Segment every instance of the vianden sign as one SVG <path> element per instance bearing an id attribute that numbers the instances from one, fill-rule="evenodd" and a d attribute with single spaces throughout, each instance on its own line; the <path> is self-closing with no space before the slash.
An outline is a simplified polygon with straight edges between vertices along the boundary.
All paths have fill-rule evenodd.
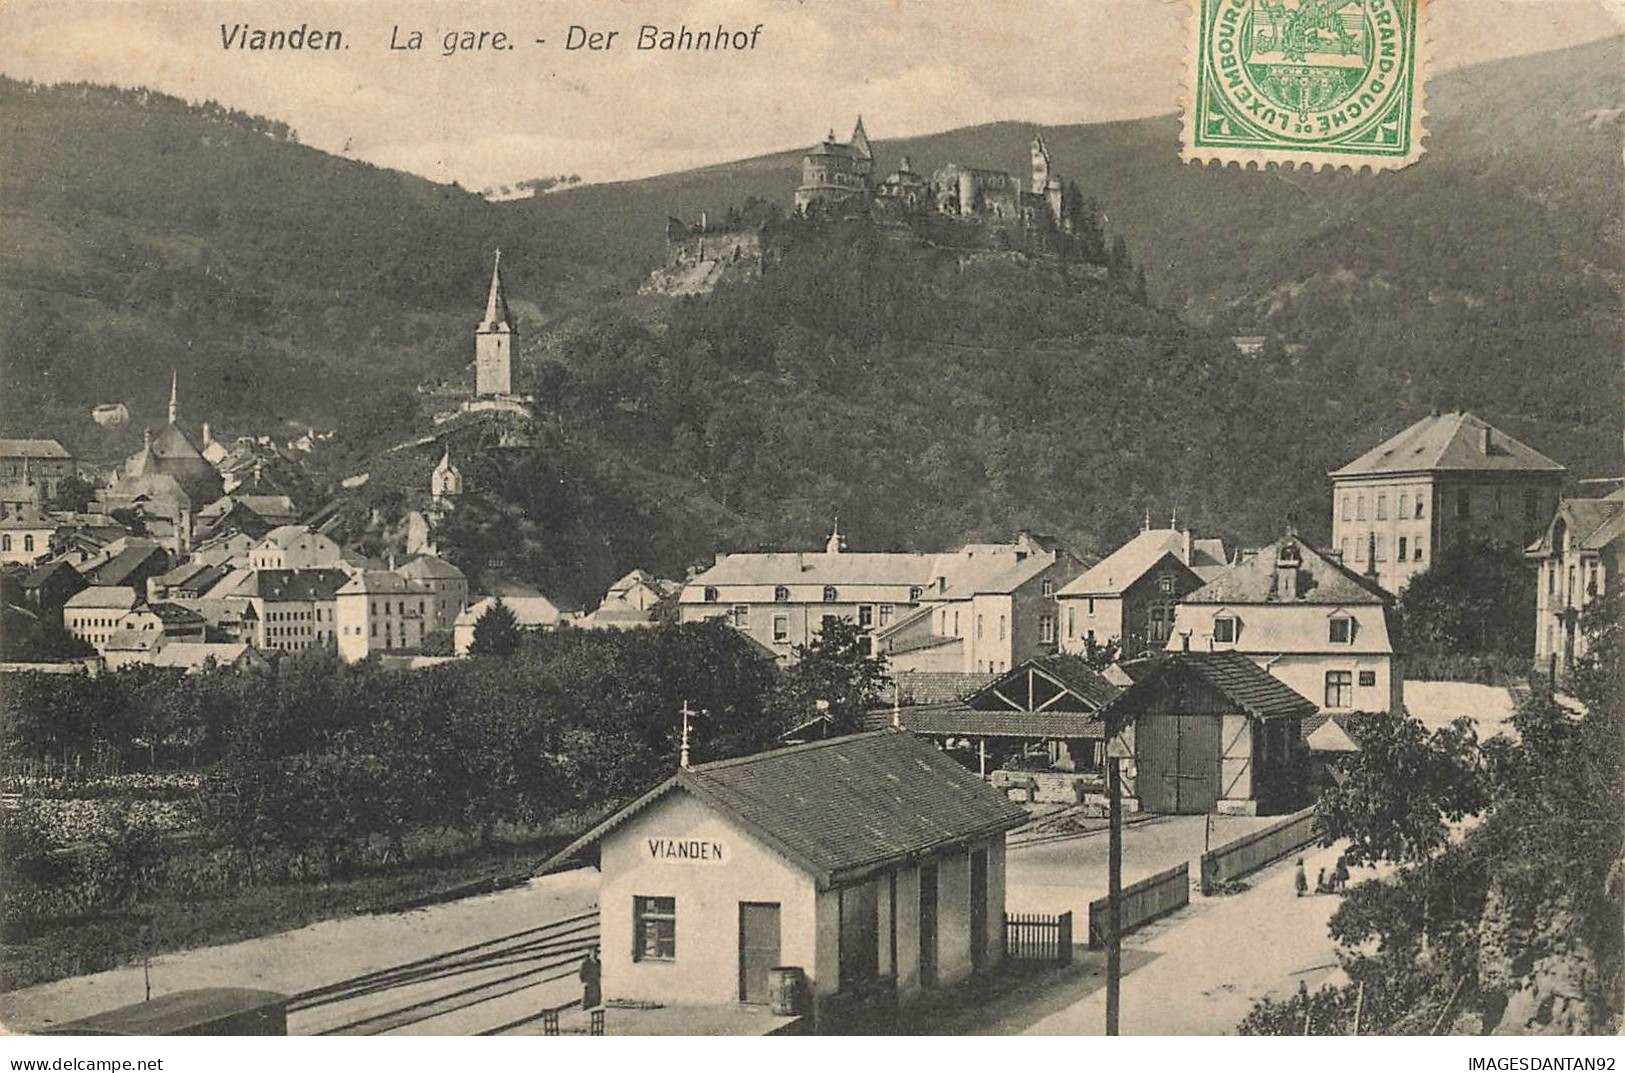
<path id="1" fill-rule="evenodd" d="M 676 864 L 723 864 L 726 860 L 725 847 L 722 842 L 706 839 L 653 837 L 645 839 L 646 849 L 652 860 L 663 863 Z"/>

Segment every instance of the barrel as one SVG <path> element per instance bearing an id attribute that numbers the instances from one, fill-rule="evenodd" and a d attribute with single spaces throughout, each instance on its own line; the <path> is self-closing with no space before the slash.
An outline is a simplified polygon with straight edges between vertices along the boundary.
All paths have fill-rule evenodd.
<path id="1" fill-rule="evenodd" d="M 776 966 L 769 969 L 769 992 L 770 1008 L 775 1015 L 794 1016 L 802 1012 L 802 998 L 805 992 L 805 976 L 802 968 L 793 966 Z"/>

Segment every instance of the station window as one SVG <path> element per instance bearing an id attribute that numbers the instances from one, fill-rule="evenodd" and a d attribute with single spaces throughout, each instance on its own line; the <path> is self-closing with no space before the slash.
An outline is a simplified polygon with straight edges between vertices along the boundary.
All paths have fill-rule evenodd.
<path id="1" fill-rule="evenodd" d="M 634 901 L 634 961 L 675 960 L 675 898 L 668 896 L 635 896 Z"/>

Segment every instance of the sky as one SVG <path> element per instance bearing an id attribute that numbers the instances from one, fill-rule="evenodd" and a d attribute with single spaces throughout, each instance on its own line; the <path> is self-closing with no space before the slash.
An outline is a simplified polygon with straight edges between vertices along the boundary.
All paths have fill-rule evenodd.
<path id="1" fill-rule="evenodd" d="M 1045 125 L 1105 121 L 1176 111 L 1192 0 L 462 0 L 458 3 L 366 0 L 266 0 L 256 3 L 192 0 L 0 0 L 0 74 L 40 81 L 83 81 L 149 87 L 191 100 L 209 100 L 288 122 L 313 147 L 477 189 L 531 177 L 576 173 L 589 182 L 635 178 L 812 144 L 831 127 L 843 136 L 860 113 L 872 138 L 904 137 L 1005 119 Z M 1513 55 L 1562 48 L 1625 31 L 1625 0 L 1428 0 L 1432 72 Z M 251 52 L 221 47 L 221 25 L 339 29 L 348 48 L 333 52 Z M 665 53 L 632 47 L 644 23 L 666 28 L 761 30 L 754 52 Z M 515 48 L 440 56 L 439 41 L 452 30 L 504 31 Z M 621 33 L 608 50 L 564 49 L 571 26 Z M 423 52 L 391 50 L 414 29 L 424 33 Z"/>

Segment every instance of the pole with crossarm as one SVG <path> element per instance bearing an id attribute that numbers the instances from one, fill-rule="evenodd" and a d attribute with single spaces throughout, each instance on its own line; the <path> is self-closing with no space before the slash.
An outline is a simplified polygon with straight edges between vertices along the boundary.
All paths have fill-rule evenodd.
<path id="1" fill-rule="evenodd" d="M 682 722 L 680 753 L 680 767 L 685 769 L 690 767 L 690 719 L 699 714 L 693 710 L 685 698 L 681 708 Z"/>

